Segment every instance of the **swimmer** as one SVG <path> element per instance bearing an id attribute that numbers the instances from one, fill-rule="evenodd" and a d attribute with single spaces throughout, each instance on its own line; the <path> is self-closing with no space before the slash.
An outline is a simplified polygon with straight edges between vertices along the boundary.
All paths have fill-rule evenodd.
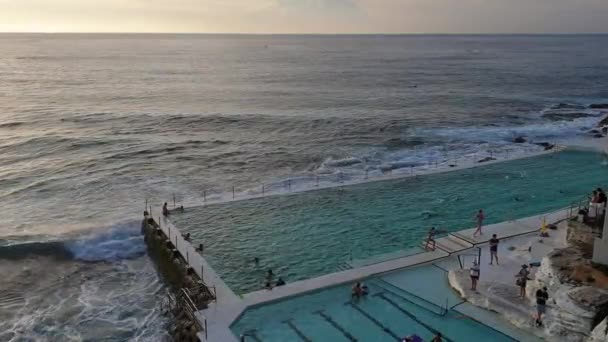
<path id="1" fill-rule="evenodd" d="M 362 295 L 362 290 L 360 282 L 356 282 L 353 286 L 351 292 L 351 298 L 355 299 L 359 299 Z"/>
<path id="2" fill-rule="evenodd" d="M 200 243 L 198 248 L 195 249 L 196 252 L 203 252 L 203 245 L 204 244 Z"/>
<path id="3" fill-rule="evenodd" d="M 259 259 L 258 257 L 254 257 L 254 258 L 253 260 L 256 266 L 259 266 Z"/>
<path id="4" fill-rule="evenodd" d="M 363 297 L 364 296 L 365 296 L 369 294 L 369 289 L 367 285 L 363 284 L 362 284 L 361 288 L 362 292 L 361 292 Z"/>
<path id="5" fill-rule="evenodd" d="M 284 280 L 280 277 L 279 277 L 276 283 L 276 286 L 282 286 L 286 284 Z"/>

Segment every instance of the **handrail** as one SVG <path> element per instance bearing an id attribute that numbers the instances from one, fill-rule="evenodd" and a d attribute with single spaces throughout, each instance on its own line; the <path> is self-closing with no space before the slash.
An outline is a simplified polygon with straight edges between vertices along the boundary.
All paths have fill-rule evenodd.
<path id="1" fill-rule="evenodd" d="M 202 323 L 195 317 L 195 313 L 199 311 L 198 310 L 196 305 L 190 296 L 190 290 L 183 288 L 178 292 L 179 299 L 180 298 L 184 305 L 184 308 L 189 317 L 198 328 L 205 333 L 205 339 L 207 339 L 208 330 L 207 327 L 207 319 L 203 315 L 199 313 L 202 318 Z"/>

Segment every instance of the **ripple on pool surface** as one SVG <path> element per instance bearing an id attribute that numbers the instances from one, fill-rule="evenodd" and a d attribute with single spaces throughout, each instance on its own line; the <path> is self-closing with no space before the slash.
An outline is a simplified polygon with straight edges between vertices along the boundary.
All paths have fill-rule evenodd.
<path id="1" fill-rule="evenodd" d="M 353 258 L 358 259 L 417 246 L 431 225 L 452 231 L 473 227 L 475 212 L 482 207 L 486 213 L 486 223 L 494 223 L 541 213 L 567 206 L 595 188 L 608 183 L 608 169 L 599 153 L 569 150 L 557 153 L 438 174 L 371 183 L 278 196 L 217 204 L 187 209 L 185 213 L 174 216 L 172 220 L 182 231 L 191 233 L 195 244 L 202 242 L 205 246 L 205 256 L 217 272 L 235 292 L 245 293 L 263 287 L 265 271 L 271 267 L 275 274 L 290 282 L 336 271 L 337 265 Z M 254 256 L 260 258 L 260 265 L 256 266 L 253 261 Z"/>

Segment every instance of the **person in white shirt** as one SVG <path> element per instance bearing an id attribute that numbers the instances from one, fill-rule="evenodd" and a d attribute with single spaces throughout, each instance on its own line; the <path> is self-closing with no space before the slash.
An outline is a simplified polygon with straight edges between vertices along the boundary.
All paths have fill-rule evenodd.
<path id="1" fill-rule="evenodd" d="M 477 292 L 477 290 L 476 289 L 480 274 L 480 270 L 478 262 L 475 260 L 470 270 L 471 284 L 471 290 Z"/>

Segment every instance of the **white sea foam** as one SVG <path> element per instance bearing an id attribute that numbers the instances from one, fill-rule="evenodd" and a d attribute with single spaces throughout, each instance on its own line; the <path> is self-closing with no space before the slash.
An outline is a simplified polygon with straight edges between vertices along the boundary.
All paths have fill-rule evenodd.
<path id="1" fill-rule="evenodd" d="M 128 223 L 120 224 L 115 225 L 108 229 L 101 229 L 97 232 L 79 239 L 65 243 L 66 249 L 72 253 L 75 259 L 86 261 L 113 261 L 137 257 L 142 255 L 146 252 L 146 247 L 137 222 L 132 222 Z"/>
<path id="2" fill-rule="evenodd" d="M 592 128 L 599 122 L 599 117 L 585 117 L 574 119 L 571 121 L 562 121 L 540 122 L 517 126 L 506 126 L 451 128 L 429 129 L 418 129 L 414 131 L 416 136 L 429 137 L 437 137 L 447 139 L 446 142 L 455 141 L 512 142 L 514 137 L 522 136 L 527 138 L 532 141 L 540 142 L 549 139 L 559 139 L 579 135 Z"/>

